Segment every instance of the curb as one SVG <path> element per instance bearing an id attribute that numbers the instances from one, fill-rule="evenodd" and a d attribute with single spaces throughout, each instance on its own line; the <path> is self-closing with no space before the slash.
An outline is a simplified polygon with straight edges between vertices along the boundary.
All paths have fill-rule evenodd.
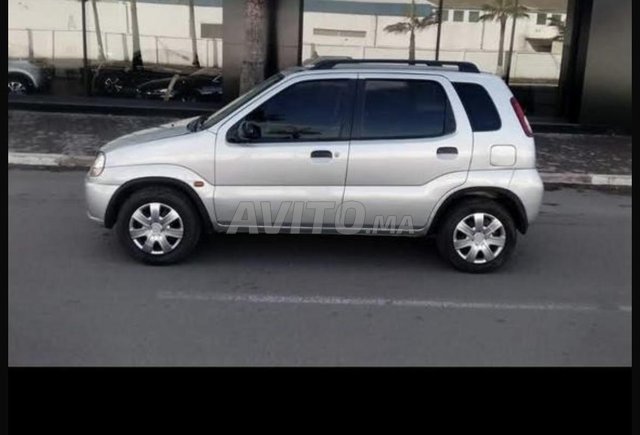
<path id="1" fill-rule="evenodd" d="M 8 152 L 8 164 L 19 166 L 36 166 L 72 168 L 86 168 L 90 167 L 96 157 L 92 156 L 72 156 L 60 154 L 34 153 Z M 540 173 L 543 183 L 551 184 L 585 185 L 608 186 L 619 186 L 632 187 L 632 175 L 598 174 L 556 173 Z"/>
<path id="2" fill-rule="evenodd" d="M 31 166 L 64 167 L 69 168 L 86 168 L 90 167 L 95 159 L 95 156 L 71 156 L 62 154 L 34 153 L 8 152 L 8 165 Z"/>
<path id="3" fill-rule="evenodd" d="M 540 173 L 541 178 L 545 184 L 560 184 L 583 185 L 609 186 L 632 187 L 632 175 L 598 174 L 588 174 L 566 173 Z"/>

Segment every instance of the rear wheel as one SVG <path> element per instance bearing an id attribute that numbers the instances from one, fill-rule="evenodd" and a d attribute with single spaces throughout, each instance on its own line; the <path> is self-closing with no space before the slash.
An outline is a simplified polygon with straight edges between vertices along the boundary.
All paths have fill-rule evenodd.
<path id="1" fill-rule="evenodd" d="M 201 224 L 199 216 L 189 200 L 184 195 L 177 191 L 169 188 L 146 188 L 132 194 L 121 207 L 116 224 L 116 231 L 123 246 L 131 256 L 140 261 L 151 264 L 169 264 L 181 261 L 191 253 L 198 243 L 201 232 Z"/>
<path id="2" fill-rule="evenodd" d="M 437 243 L 441 256 L 459 270 L 475 273 L 487 272 L 498 269 L 507 261 L 515 248 L 517 235 L 513 219 L 507 210 L 500 204 L 494 201 L 485 199 L 470 199 L 455 206 L 447 214 L 438 232 Z"/>

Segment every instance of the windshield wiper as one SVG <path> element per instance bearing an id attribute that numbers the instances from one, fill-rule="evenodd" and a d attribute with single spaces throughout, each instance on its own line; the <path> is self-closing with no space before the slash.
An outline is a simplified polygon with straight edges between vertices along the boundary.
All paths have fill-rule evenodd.
<path id="1" fill-rule="evenodd" d="M 206 119 L 208 119 L 209 115 L 205 114 L 201 115 L 192 121 L 187 125 L 187 129 L 191 132 L 195 132 L 199 130 Z"/>

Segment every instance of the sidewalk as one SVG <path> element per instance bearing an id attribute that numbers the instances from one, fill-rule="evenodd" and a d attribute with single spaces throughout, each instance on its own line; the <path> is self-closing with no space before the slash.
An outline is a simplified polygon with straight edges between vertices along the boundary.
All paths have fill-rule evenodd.
<path id="1" fill-rule="evenodd" d="M 92 160 L 98 148 L 116 137 L 142 129 L 173 121 L 178 118 L 150 116 L 88 114 L 11 110 L 8 113 L 8 150 L 10 154 L 10 163 L 24 164 L 68 166 L 83 166 Z M 623 185 L 631 186 L 632 160 L 632 141 L 630 136 L 579 135 L 545 133 L 536 135 L 538 169 L 547 183 Z"/>

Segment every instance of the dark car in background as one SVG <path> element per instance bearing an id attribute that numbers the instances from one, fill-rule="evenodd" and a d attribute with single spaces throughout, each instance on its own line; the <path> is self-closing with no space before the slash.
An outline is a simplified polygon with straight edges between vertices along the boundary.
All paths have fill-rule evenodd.
<path id="1" fill-rule="evenodd" d="M 208 68 L 202 68 L 186 76 L 182 75 L 167 77 L 151 80 L 138 86 L 137 93 L 139 98 L 173 100 L 187 102 L 217 102 L 221 100 L 222 94 L 222 78 L 219 68 Z"/>
<path id="2" fill-rule="evenodd" d="M 93 93 L 99 95 L 125 97 L 137 97 L 137 87 L 142 84 L 157 79 L 170 79 L 175 75 L 187 75 L 194 72 L 195 68 L 190 66 L 182 67 L 160 65 L 154 64 L 141 66 L 134 68 L 128 63 L 110 63 L 98 65 L 92 72 L 92 87 Z"/>
<path id="3" fill-rule="evenodd" d="M 43 60 L 33 59 L 8 59 L 8 94 L 15 95 L 20 95 L 48 90 L 55 72 L 54 67 Z"/>

